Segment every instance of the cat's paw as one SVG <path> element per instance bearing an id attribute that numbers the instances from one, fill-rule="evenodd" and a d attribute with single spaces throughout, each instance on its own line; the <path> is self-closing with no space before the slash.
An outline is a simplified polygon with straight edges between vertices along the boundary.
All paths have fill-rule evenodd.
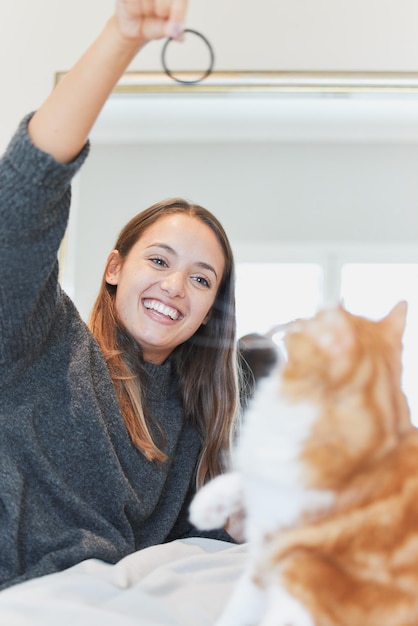
<path id="1" fill-rule="evenodd" d="M 228 473 L 217 477 L 200 489 L 193 500 L 190 507 L 190 521 L 198 528 L 204 530 L 219 528 L 224 526 L 230 516 L 240 510 L 242 503 L 242 487 L 240 475 L 235 473 Z"/>

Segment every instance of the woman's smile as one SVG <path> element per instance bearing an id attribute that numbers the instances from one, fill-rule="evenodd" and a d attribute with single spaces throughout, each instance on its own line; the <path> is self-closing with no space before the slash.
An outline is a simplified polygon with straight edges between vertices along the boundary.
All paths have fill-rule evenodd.
<path id="1" fill-rule="evenodd" d="M 164 317 L 169 318 L 173 321 L 180 319 L 182 319 L 183 316 L 179 310 L 167 305 L 160 301 L 155 299 L 147 299 L 142 300 L 144 306 L 147 310 L 156 312 Z"/>

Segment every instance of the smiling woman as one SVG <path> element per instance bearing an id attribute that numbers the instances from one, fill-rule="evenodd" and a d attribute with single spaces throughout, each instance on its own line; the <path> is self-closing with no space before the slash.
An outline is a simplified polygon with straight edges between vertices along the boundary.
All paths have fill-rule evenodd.
<path id="1" fill-rule="evenodd" d="M 226 234 L 217 219 L 204 208 L 179 199 L 172 199 L 153 205 L 130 220 L 121 232 L 114 248 L 108 257 L 100 291 L 91 314 L 89 325 L 101 348 L 108 365 L 131 438 L 148 458 L 161 460 L 166 457 L 153 440 L 144 408 L 144 389 L 147 385 L 147 373 L 144 368 L 144 362 L 161 365 L 171 356 L 179 371 L 180 387 L 184 389 L 184 403 L 204 442 L 204 457 L 212 438 L 207 428 L 222 433 L 216 445 L 220 451 L 229 445 L 227 424 L 232 422 L 236 407 L 235 356 L 235 324 L 233 255 Z M 206 374 L 221 369 L 225 358 L 230 368 L 223 373 L 228 385 L 223 389 L 218 379 L 212 400 Z M 226 399 L 227 413 L 219 408 L 219 396 Z M 210 407 L 203 421 L 199 416 L 205 413 L 204 405 Z"/>

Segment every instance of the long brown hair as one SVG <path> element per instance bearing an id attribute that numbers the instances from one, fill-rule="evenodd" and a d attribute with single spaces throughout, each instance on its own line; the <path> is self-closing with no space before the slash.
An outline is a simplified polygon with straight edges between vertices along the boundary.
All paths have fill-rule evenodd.
<path id="1" fill-rule="evenodd" d="M 198 485 L 226 470 L 226 459 L 232 443 L 238 408 L 238 389 L 236 359 L 235 284 L 234 260 L 232 250 L 222 225 L 211 213 L 202 207 L 178 198 L 174 198 L 153 205 L 130 220 L 122 230 L 115 245 L 123 261 L 144 232 L 160 218 L 171 214 L 182 213 L 200 220 L 214 232 L 224 253 L 225 266 L 221 282 L 207 323 L 199 328 L 195 334 L 173 351 L 171 358 L 178 378 L 185 416 L 197 427 L 202 443 L 202 447 L 196 479 Z M 101 348 L 108 365 L 127 429 L 134 443 L 150 461 L 163 462 L 167 456 L 158 447 L 151 436 L 144 398 L 141 392 L 141 381 L 144 375 L 142 355 L 140 347 L 124 328 L 117 316 L 115 306 L 116 286 L 107 283 L 104 275 L 101 287 L 90 317 L 89 325 Z"/>

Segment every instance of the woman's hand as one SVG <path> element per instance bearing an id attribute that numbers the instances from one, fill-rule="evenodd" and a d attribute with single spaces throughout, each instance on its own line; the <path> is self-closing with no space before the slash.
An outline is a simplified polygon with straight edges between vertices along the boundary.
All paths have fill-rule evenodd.
<path id="1" fill-rule="evenodd" d="M 185 18 L 187 6 L 187 0 L 116 0 L 115 14 L 118 22 L 121 34 L 128 39 L 137 39 L 148 40 L 159 39 L 165 37 L 178 38 L 181 34 Z"/>

